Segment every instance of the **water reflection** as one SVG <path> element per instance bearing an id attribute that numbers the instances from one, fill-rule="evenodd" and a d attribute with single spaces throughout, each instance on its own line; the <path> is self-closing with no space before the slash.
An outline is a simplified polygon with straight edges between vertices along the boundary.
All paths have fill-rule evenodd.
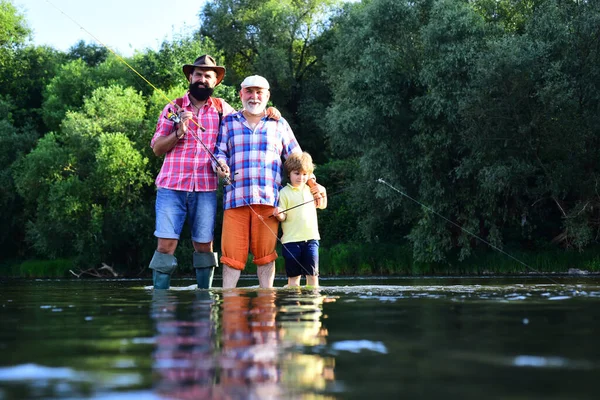
<path id="1" fill-rule="evenodd" d="M 210 399 L 287 398 L 309 394 L 318 399 L 334 379 L 334 357 L 318 355 L 312 348 L 326 345 L 327 331 L 322 322 L 323 318 L 322 304 L 325 298 L 316 291 L 312 292 L 234 289 L 229 291 L 154 292 L 151 315 L 156 327 L 156 346 L 153 356 L 153 369 L 155 373 L 155 393 L 161 397 L 180 399 Z"/>
<path id="2" fill-rule="evenodd" d="M 211 397 L 213 385 L 216 380 L 216 368 L 214 339 L 216 335 L 212 316 L 218 295 L 204 291 L 198 291 L 191 306 L 181 302 L 177 295 L 164 291 L 155 291 L 153 295 L 153 304 L 151 308 L 151 315 L 156 324 L 156 348 L 153 354 L 154 360 L 153 368 L 156 376 L 155 390 L 159 394 L 169 398 L 186 399 Z M 178 311 L 183 314 L 180 318 Z"/>
<path id="3" fill-rule="evenodd" d="M 296 293 L 290 293 L 280 301 L 279 333 L 281 342 L 286 348 L 291 347 L 301 351 L 287 353 L 283 362 L 285 374 L 282 379 L 292 391 L 299 389 L 305 391 L 313 390 L 324 391 L 329 383 L 333 382 L 335 361 L 334 357 L 323 357 L 317 354 L 305 354 L 311 352 L 312 347 L 325 346 L 327 342 L 328 330 L 322 325 L 323 313 L 322 306 L 325 299 L 316 289 L 313 293 L 302 292 L 296 289 Z"/>

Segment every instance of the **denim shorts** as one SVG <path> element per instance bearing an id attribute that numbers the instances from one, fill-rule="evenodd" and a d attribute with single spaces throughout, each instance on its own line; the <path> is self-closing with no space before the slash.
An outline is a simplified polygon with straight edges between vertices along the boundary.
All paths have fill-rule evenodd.
<path id="1" fill-rule="evenodd" d="M 309 241 L 293 242 L 283 244 L 283 253 L 285 264 L 286 273 L 287 277 L 308 276 L 319 276 L 319 253 L 318 255 L 319 244 L 319 240 L 307 240 Z"/>
<path id="2" fill-rule="evenodd" d="M 162 188 L 159 188 L 157 192 L 156 204 L 155 208 L 156 214 L 156 228 L 154 235 L 159 238 L 170 239 L 179 239 L 183 228 L 186 217 L 190 226 L 192 241 L 199 243 L 207 243 L 213 241 L 216 214 L 217 196 L 216 191 L 200 192 L 193 192 L 179 191 Z"/>

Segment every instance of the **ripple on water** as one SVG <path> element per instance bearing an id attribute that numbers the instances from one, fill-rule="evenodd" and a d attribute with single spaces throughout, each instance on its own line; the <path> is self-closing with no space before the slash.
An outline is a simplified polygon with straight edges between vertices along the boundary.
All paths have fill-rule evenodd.
<path id="1" fill-rule="evenodd" d="M 541 368 L 582 369 L 589 369 L 593 368 L 593 364 L 587 361 L 582 361 L 572 360 L 567 358 L 554 356 L 518 355 L 512 361 L 512 365 L 519 367 Z"/>
<path id="2" fill-rule="evenodd" d="M 402 299 L 413 299 L 417 298 L 434 299 L 447 299 L 453 301 L 468 301 L 479 300 L 509 302 L 538 301 L 563 301 L 572 299 L 576 297 L 599 297 L 600 293 L 596 290 L 581 290 L 580 285 L 561 285 L 535 284 L 529 285 L 517 284 L 515 285 L 447 285 L 383 286 L 373 285 L 351 286 L 323 286 L 319 289 L 321 293 L 334 294 L 342 294 L 347 297 L 345 301 L 349 301 L 353 296 L 359 299 L 372 300 L 383 302 L 395 302 Z"/>
<path id="3" fill-rule="evenodd" d="M 63 379 L 74 380 L 82 380 L 83 376 L 70 368 L 62 367 L 46 367 L 35 364 L 24 364 L 11 367 L 0 368 L 0 381 L 18 381 Z"/>
<path id="4" fill-rule="evenodd" d="M 384 343 L 380 342 L 375 342 L 367 340 L 349 340 L 343 341 L 336 342 L 331 345 L 331 349 L 335 351 L 346 351 L 354 353 L 358 353 L 363 350 L 376 352 L 384 354 L 388 353 L 387 349 Z"/>

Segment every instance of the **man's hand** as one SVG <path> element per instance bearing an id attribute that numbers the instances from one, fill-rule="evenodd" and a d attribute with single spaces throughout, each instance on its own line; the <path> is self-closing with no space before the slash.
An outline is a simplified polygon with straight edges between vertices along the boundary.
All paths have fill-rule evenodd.
<path id="1" fill-rule="evenodd" d="M 317 183 L 314 175 L 313 174 L 307 182 L 314 199 L 316 208 L 323 209 L 327 208 L 327 202 L 326 189 L 321 185 Z"/>
<path id="2" fill-rule="evenodd" d="M 230 170 L 228 166 L 228 165 L 223 162 L 219 162 L 219 163 L 216 168 L 216 171 L 219 178 L 229 180 L 230 174 Z"/>
<path id="3" fill-rule="evenodd" d="M 177 134 L 179 138 L 183 137 L 187 132 L 189 127 L 189 122 L 193 115 L 193 113 L 189 111 L 184 111 L 179 114 L 181 121 L 179 125 Z"/>
<path id="4" fill-rule="evenodd" d="M 266 110 L 266 114 L 269 119 L 272 119 L 276 121 L 279 121 L 281 117 L 281 114 L 277 108 L 273 107 L 268 107 Z"/>

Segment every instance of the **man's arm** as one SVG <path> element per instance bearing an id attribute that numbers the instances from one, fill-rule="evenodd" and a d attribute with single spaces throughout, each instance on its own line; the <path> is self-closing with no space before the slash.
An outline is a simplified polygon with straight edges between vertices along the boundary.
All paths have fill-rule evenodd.
<path id="1" fill-rule="evenodd" d="M 325 209 L 327 206 L 327 201 L 326 188 L 316 182 L 316 178 L 313 173 L 307 183 L 313 196 L 315 202 L 315 206 L 320 209 Z"/>
<path id="2" fill-rule="evenodd" d="M 180 121 L 177 125 L 170 119 L 165 116 L 171 112 L 171 104 L 167 104 L 161 113 L 158 120 L 155 132 L 150 144 L 156 156 L 162 156 L 174 148 L 178 141 L 184 137 L 187 131 L 189 123 L 189 119 L 192 117 L 192 113 L 188 111 L 184 111 L 179 114 Z"/>
<path id="3" fill-rule="evenodd" d="M 219 133 L 218 133 L 214 151 L 215 157 L 218 161 L 218 164 L 213 163 L 213 169 L 217 174 L 219 178 L 224 179 L 229 179 L 230 175 L 230 170 L 227 164 L 228 156 L 229 152 L 227 144 L 228 142 L 228 128 L 230 125 L 229 118 L 225 117 L 219 129 Z"/>
<path id="4" fill-rule="evenodd" d="M 185 134 L 181 132 L 180 128 L 177 129 L 167 136 L 161 136 L 157 138 L 154 142 L 153 147 L 153 151 L 156 156 L 161 156 L 165 154 L 170 151 Z"/>

